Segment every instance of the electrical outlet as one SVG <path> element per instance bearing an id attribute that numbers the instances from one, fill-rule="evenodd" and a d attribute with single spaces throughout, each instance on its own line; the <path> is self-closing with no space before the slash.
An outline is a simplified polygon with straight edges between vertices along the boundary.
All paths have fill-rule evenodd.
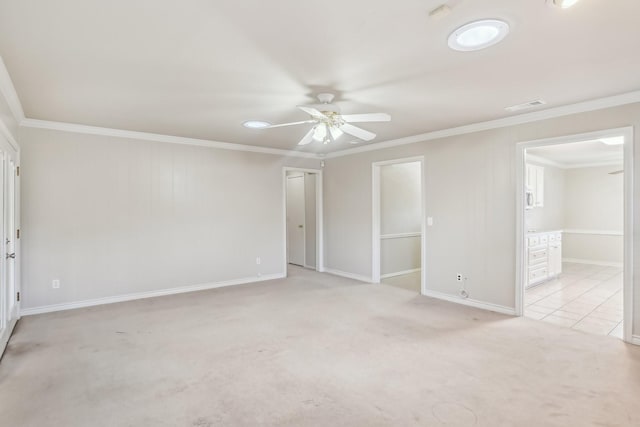
<path id="1" fill-rule="evenodd" d="M 52 288 L 55 289 L 59 289 L 60 287 L 60 280 L 58 279 L 54 279 L 52 282 Z"/>
<path id="2" fill-rule="evenodd" d="M 261 264 L 261 259 L 262 258 L 258 257 L 256 259 L 256 264 L 259 265 Z"/>
<path id="3" fill-rule="evenodd" d="M 457 281 L 460 282 L 462 281 L 462 274 L 458 273 L 456 277 L 457 277 Z"/>

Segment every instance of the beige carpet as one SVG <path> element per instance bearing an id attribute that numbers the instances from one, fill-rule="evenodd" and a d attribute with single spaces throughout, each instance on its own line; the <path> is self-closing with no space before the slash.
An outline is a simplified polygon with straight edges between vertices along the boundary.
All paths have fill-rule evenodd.
<path id="1" fill-rule="evenodd" d="M 270 425 L 297 426 L 640 426 L 640 348 L 629 346 L 614 338 L 588 334 L 529 319 L 513 318 L 422 297 L 408 291 L 383 285 L 367 285 L 341 278 L 295 269 L 289 279 L 22 318 L 0 365 L 0 426 L 247 426 Z"/>

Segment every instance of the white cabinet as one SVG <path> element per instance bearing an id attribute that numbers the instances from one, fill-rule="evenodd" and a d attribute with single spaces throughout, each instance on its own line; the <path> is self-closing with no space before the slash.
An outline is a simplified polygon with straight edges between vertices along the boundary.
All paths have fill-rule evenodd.
<path id="1" fill-rule="evenodd" d="M 556 277 L 560 275 L 562 271 L 562 232 L 558 231 L 550 231 L 552 232 L 533 233 L 527 234 L 527 256 L 526 260 L 527 270 L 527 279 L 526 288 Z"/>
<path id="2" fill-rule="evenodd" d="M 527 164 L 526 167 L 526 183 L 527 190 L 533 194 L 533 207 L 544 207 L 544 167 L 535 165 Z"/>

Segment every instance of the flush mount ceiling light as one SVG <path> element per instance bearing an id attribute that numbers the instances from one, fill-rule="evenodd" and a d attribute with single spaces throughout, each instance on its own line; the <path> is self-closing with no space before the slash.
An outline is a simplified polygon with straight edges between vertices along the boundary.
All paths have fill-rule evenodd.
<path id="1" fill-rule="evenodd" d="M 623 145 L 624 143 L 624 136 L 615 136 L 617 137 L 613 137 L 601 138 L 599 141 L 607 145 Z"/>
<path id="2" fill-rule="evenodd" d="M 560 8 L 565 9 L 569 8 L 575 5 L 580 0 L 547 0 L 547 3 Z"/>
<path id="3" fill-rule="evenodd" d="M 251 129 L 258 129 L 265 128 L 271 125 L 271 123 L 263 121 L 253 120 L 248 120 L 250 121 L 245 121 L 243 124 L 244 127 Z"/>
<path id="4" fill-rule="evenodd" d="M 485 19 L 466 24 L 454 31 L 448 38 L 448 44 L 451 49 L 459 51 L 474 51 L 487 48 L 500 42 L 508 35 L 510 27 L 506 22 L 494 19 Z"/>

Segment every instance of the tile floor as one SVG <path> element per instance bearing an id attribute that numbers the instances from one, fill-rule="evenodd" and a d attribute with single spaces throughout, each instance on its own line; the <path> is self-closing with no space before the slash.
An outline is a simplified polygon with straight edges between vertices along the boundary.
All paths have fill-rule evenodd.
<path id="1" fill-rule="evenodd" d="M 525 290 L 525 316 L 531 318 L 590 333 L 601 335 L 607 335 L 622 338 L 623 302 L 623 268 L 600 266 L 588 264 L 563 263 L 563 273 L 559 278 Z"/>

